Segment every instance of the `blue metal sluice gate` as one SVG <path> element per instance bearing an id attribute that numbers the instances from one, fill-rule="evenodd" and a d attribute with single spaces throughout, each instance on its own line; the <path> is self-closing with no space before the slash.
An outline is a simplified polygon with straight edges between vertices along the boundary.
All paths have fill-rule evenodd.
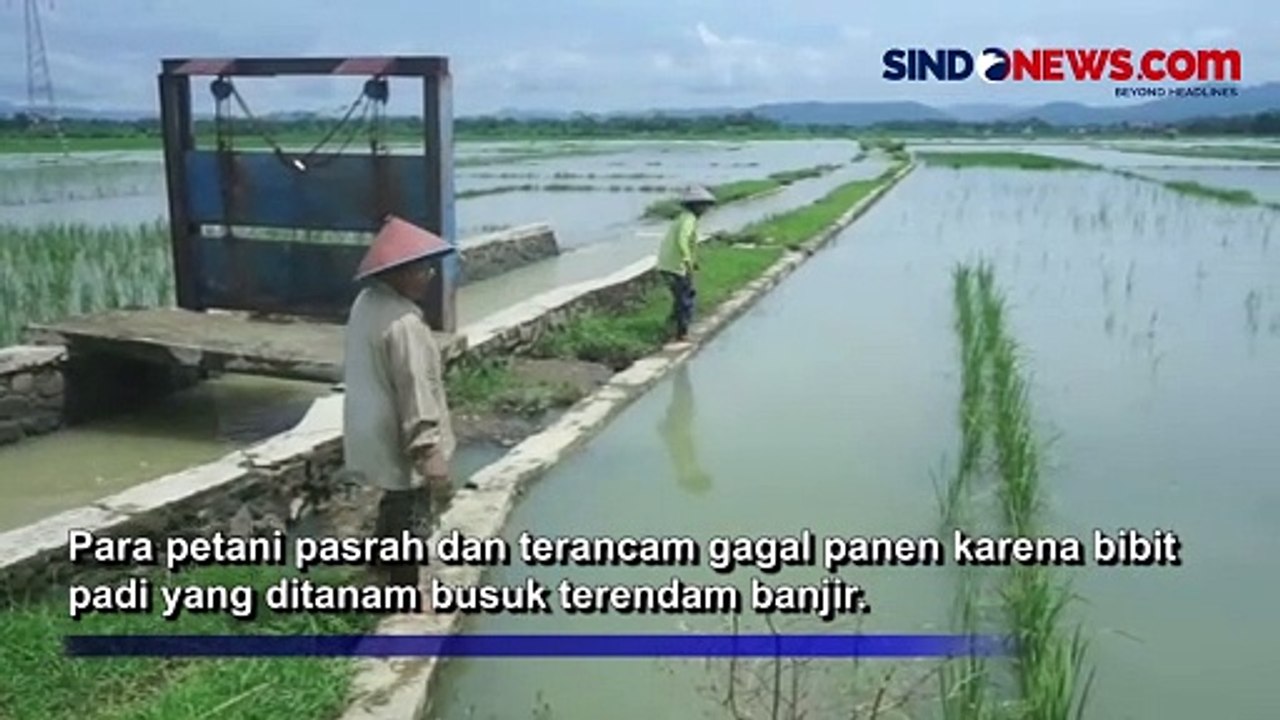
<path id="1" fill-rule="evenodd" d="M 248 237 L 240 228 L 274 228 L 287 230 L 374 233 L 390 213 L 422 226 L 455 245 L 451 85 L 446 57 L 377 57 L 373 58 L 309 58 L 165 59 L 159 81 L 177 305 L 188 310 L 225 309 L 333 320 L 343 320 L 358 288 L 351 281 L 368 243 L 327 243 Z M 423 109 L 422 154 L 394 154 L 371 132 L 368 152 L 318 152 L 290 153 L 273 141 L 253 116 L 233 83 L 237 77 L 316 76 L 367 76 L 363 93 L 351 109 L 363 101 L 380 123 L 388 95 L 387 77 L 421 78 Z M 443 259 L 423 309 L 428 321 L 437 331 L 454 332 L 458 260 L 456 252 Z M 218 104 L 216 149 L 199 149 L 195 142 L 191 78 L 213 77 L 210 88 Z M 223 111 L 233 100 L 239 104 L 251 126 L 272 149 L 247 151 L 234 147 Z"/>

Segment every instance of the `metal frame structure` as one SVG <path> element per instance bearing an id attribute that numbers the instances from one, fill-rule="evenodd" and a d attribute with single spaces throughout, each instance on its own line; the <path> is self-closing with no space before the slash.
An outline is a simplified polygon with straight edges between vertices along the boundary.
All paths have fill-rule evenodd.
<path id="1" fill-rule="evenodd" d="M 367 246 L 262 239 L 237 236 L 234 227 L 259 227 L 304 230 L 375 232 L 390 213 L 433 231 L 456 248 L 454 208 L 451 80 L 446 57 L 372 57 L 368 58 L 289 58 L 167 59 L 162 62 L 159 85 L 177 303 L 188 310 L 227 309 L 335 320 L 343 319 L 358 288 L 351 279 Z M 420 77 L 423 103 L 423 155 L 375 153 L 328 155 L 311 158 L 308 166 L 287 162 L 277 151 L 201 150 L 195 144 L 191 84 L 192 77 L 211 77 L 216 82 L 238 77 L 316 76 Z M 440 270 L 423 305 L 427 321 L 436 330 L 454 332 L 458 261 L 456 251 L 438 261 Z M 207 233 L 205 226 L 223 226 L 222 234 Z"/>

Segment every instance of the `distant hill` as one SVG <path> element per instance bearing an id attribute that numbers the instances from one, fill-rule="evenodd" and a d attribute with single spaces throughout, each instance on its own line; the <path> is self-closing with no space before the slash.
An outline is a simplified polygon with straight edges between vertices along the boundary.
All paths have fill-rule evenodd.
<path id="1" fill-rule="evenodd" d="M 1125 105 L 1096 106 L 1067 102 L 1050 103 L 1031 107 L 994 104 L 969 104 L 938 108 L 914 102 L 822 103 L 781 103 L 760 105 L 748 110 L 785 124 L 800 125 L 847 125 L 856 127 L 891 121 L 906 122 L 949 121 L 972 122 L 1021 121 L 1037 119 L 1056 126 L 1103 125 L 1127 122 L 1136 124 L 1159 123 L 1174 123 L 1201 117 L 1241 115 L 1280 110 L 1280 82 L 1242 88 L 1236 97 L 1201 98 L 1197 97 L 1171 97 Z"/>
<path id="2" fill-rule="evenodd" d="M 643 111 L 606 113 L 605 117 L 632 117 L 658 114 L 679 119 L 750 113 L 787 125 L 836 125 L 860 127 L 889 122 L 1017 122 L 1037 119 L 1056 126 L 1108 125 L 1117 123 L 1150 124 L 1176 123 L 1196 118 L 1253 114 L 1266 111 L 1280 111 L 1280 81 L 1240 89 L 1236 97 L 1203 98 L 1193 97 L 1172 97 L 1128 104 L 1099 106 L 1070 102 L 1056 102 L 1033 106 L 973 103 L 937 107 L 914 101 L 884 102 L 790 102 L 768 103 L 747 107 L 674 108 Z M 96 118 L 127 121 L 156 116 L 154 111 L 109 111 L 80 108 L 64 108 L 61 113 L 66 117 L 80 119 Z M 508 108 L 486 116 L 522 120 L 565 120 L 579 113 L 561 110 Z M 18 104 L 0 100 L 0 116 L 10 115 L 23 109 Z"/>
<path id="3" fill-rule="evenodd" d="M 748 110 L 753 113 L 780 123 L 790 125 L 853 125 L 862 126 L 898 120 L 924 121 L 933 120 L 945 121 L 953 119 L 941 110 L 916 102 L 803 102 L 799 103 L 775 103 L 759 105 Z"/>

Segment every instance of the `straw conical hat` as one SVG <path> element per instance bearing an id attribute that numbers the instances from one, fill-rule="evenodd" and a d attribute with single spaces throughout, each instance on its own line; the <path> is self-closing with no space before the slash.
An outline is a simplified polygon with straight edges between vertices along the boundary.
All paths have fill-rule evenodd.
<path id="1" fill-rule="evenodd" d="M 699 185 L 693 185 L 684 189 L 679 196 L 679 201 L 683 204 L 697 204 L 699 203 L 712 204 L 716 203 L 716 198 L 709 190 Z"/>
<path id="2" fill-rule="evenodd" d="M 372 242 L 370 247 L 360 264 L 355 277 L 357 281 L 378 273 L 412 262 L 452 252 L 453 247 L 436 235 L 409 222 L 394 216 L 388 216 L 383 226 Z"/>

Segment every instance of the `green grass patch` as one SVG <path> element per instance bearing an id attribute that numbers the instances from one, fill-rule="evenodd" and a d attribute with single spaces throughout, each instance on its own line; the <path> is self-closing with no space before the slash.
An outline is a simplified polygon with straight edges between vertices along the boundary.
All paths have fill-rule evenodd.
<path id="1" fill-rule="evenodd" d="M 1259 203 L 1258 199 L 1250 192 L 1246 190 L 1220 188 L 1206 185 L 1191 181 L 1170 181 L 1161 183 L 1166 187 L 1174 191 L 1186 195 L 1207 198 L 1234 205 L 1254 205 Z"/>
<path id="2" fill-rule="evenodd" d="M 769 175 L 767 178 L 783 185 L 791 184 L 799 181 L 816 178 L 838 169 L 839 165 L 829 164 L 821 164 L 813 167 L 782 171 Z"/>
<path id="3" fill-rule="evenodd" d="M 793 247 L 811 238 L 833 223 L 845 212 L 887 181 L 900 168 L 896 166 L 874 179 L 854 181 L 839 186 L 822 198 L 810 204 L 749 225 L 734 235 L 734 239 L 739 242 L 761 243 Z"/>
<path id="4" fill-rule="evenodd" d="M 724 205 L 749 199 L 799 181 L 818 177 L 836 169 L 837 165 L 824 164 L 815 166 L 774 173 L 765 178 L 747 179 L 712 186 L 708 189 L 715 197 L 718 204 Z M 651 219 L 674 219 L 682 209 L 680 203 L 675 198 L 666 198 L 648 205 L 642 216 Z"/>
<path id="5" fill-rule="evenodd" d="M 354 667 L 350 660 L 300 658 L 188 659 L 122 658 L 105 660 L 68 658 L 62 654 L 61 637 L 67 634 L 358 634 L 371 630 L 379 618 L 371 615 L 277 614 L 264 611 L 250 624 L 223 614 L 187 614 L 174 621 L 165 621 L 157 615 L 92 615 L 73 622 L 67 615 L 65 597 L 57 600 L 11 606 L 0 612 L 0 661 L 6 670 L 0 678 L 0 717 L 12 720 L 176 720 L 298 717 L 303 718 L 336 717 L 345 705 Z M 249 585 L 261 590 L 284 576 L 278 568 L 199 568 L 173 577 L 174 584 L 223 585 Z M 340 584 L 350 576 L 342 572 L 309 572 L 308 576 L 318 583 Z M 160 601 L 157 589 L 152 604 Z"/>
<path id="6" fill-rule="evenodd" d="M 670 335 L 668 321 L 671 305 L 670 293 L 664 286 L 655 286 L 645 292 L 621 312 L 590 312 L 577 317 L 563 327 L 546 334 L 535 345 L 530 354 L 536 357 L 553 357 L 570 358 L 603 364 L 620 369 L 660 348 Z M 743 286 L 760 275 L 782 255 L 781 248 L 744 248 L 708 243 L 699 248 L 700 269 L 696 279 L 697 291 L 696 310 L 699 315 L 709 312 Z"/>
<path id="7" fill-rule="evenodd" d="M 1031 170 L 1070 170 L 1097 169 L 1096 166 L 1068 159 L 1023 152 L 976 151 L 972 152 L 919 152 L 919 156 L 926 164 L 957 169 L 988 168 Z"/>
<path id="8" fill-rule="evenodd" d="M 582 397 L 582 392 L 570 383 L 529 382 L 521 378 L 514 369 L 509 358 L 466 359 L 450 365 L 446 373 L 446 389 L 453 411 L 468 413 L 485 413 L 490 412 L 528 417 L 537 417 L 550 410 L 571 405 Z"/>

